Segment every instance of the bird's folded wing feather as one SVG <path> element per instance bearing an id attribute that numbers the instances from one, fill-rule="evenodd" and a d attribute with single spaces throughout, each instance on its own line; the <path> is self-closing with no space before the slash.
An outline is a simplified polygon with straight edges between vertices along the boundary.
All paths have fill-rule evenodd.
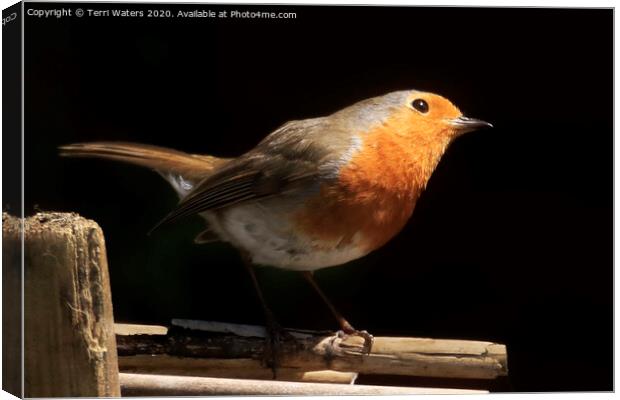
<path id="1" fill-rule="evenodd" d="M 153 229 L 181 218 L 209 210 L 220 209 L 244 202 L 256 201 L 296 190 L 301 190 L 312 180 L 316 180 L 319 175 L 319 165 L 330 153 L 320 139 L 323 127 L 322 118 L 309 120 L 289 122 L 268 136 L 252 150 L 244 155 L 231 161 L 198 184 L 178 205 L 175 209 L 156 225 Z"/>

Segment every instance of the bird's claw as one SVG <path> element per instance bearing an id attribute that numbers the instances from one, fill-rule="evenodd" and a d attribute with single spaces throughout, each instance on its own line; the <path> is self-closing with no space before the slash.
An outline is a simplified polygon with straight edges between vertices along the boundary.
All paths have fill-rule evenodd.
<path id="1" fill-rule="evenodd" d="M 358 330 L 352 329 L 354 330 L 346 331 L 340 330 L 336 333 L 338 337 L 343 339 L 352 336 L 356 336 L 360 337 L 364 339 L 364 344 L 361 352 L 365 355 L 369 355 L 372 349 L 372 346 L 374 342 L 374 337 L 365 330 Z"/>

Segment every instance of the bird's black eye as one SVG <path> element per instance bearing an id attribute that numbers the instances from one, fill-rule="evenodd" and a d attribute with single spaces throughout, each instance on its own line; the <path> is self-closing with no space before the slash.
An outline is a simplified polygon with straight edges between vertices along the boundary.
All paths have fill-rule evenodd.
<path id="1" fill-rule="evenodd" d="M 422 113 L 427 113 L 429 109 L 428 103 L 425 100 L 421 99 L 417 99 L 412 101 L 411 106 L 416 110 Z"/>

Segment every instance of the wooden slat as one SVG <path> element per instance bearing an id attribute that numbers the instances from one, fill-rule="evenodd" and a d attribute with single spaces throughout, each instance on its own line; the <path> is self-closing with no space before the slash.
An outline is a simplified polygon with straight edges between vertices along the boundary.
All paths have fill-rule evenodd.
<path id="1" fill-rule="evenodd" d="M 195 377 L 120 373 L 122 396 L 209 396 L 232 395 L 255 395 L 272 396 L 281 395 L 292 396 L 311 395 L 315 396 L 332 395 L 401 395 L 424 394 L 464 394 L 485 393 L 485 391 L 435 388 L 421 388 L 335 384 L 269 381 Z"/>
<path id="2" fill-rule="evenodd" d="M 119 368 L 121 372 L 206 377 L 273 380 L 273 373 L 270 368 L 265 368 L 259 360 L 247 359 L 214 359 L 194 358 L 171 356 L 163 354 L 144 354 L 131 356 L 119 356 Z M 286 381 L 351 384 L 355 382 L 358 374 L 353 372 L 342 372 L 329 370 L 305 371 L 294 368 L 278 368 L 277 380 Z M 165 326 L 115 323 L 115 331 L 118 336 L 143 335 L 166 335 L 169 329 Z M 249 334 L 256 332 L 256 327 L 244 325 L 235 325 L 215 323 L 222 330 L 233 329 Z"/>
<path id="3" fill-rule="evenodd" d="M 430 377 L 453 378 L 491 379 L 507 374 L 506 346 L 492 342 L 417 338 L 376 337 L 370 354 L 363 354 L 363 339 L 359 337 L 341 337 L 319 332 L 288 330 L 296 339 L 296 343 L 284 342 L 281 350 L 280 365 L 282 370 L 309 371 L 328 370 L 369 374 L 404 375 Z M 170 373 L 180 372 L 179 367 L 184 364 L 188 371 L 204 371 L 224 370 L 226 365 L 231 366 L 231 371 L 261 371 L 264 376 L 269 371 L 261 362 L 263 355 L 264 327 L 197 321 L 173 320 L 175 326 L 165 335 L 121 335 L 117 337 L 121 366 L 125 370 L 131 366 L 133 372 Z M 250 377 L 236 372 L 232 377 Z"/>

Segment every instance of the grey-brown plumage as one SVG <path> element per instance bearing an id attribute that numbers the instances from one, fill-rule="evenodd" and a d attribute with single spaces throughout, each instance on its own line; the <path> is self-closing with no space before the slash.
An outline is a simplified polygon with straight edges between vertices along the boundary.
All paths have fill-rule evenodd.
<path id="1" fill-rule="evenodd" d="M 202 155 L 193 155 L 174 150 L 148 145 L 120 142 L 100 142 L 72 144 L 59 147 L 63 156 L 100 158 L 131 163 L 151 168 L 159 173 L 177 188 L 180 182 L 186 182 L 188 190 L 180 191 L 181 199 L 177 207 L 153 228 L 200 212 L 228 207 L 243 202 L 254 201 L 277 195 L 306 190 L 315 186 L 312 181 L 327 177 L 337 165 L 339 157 L 333 155 L 342 153 L 352 144 L 345 132 L 325 118 L 288 122 L 268 136 L 252 150 L 235 159 L 226 159 Z"/>

